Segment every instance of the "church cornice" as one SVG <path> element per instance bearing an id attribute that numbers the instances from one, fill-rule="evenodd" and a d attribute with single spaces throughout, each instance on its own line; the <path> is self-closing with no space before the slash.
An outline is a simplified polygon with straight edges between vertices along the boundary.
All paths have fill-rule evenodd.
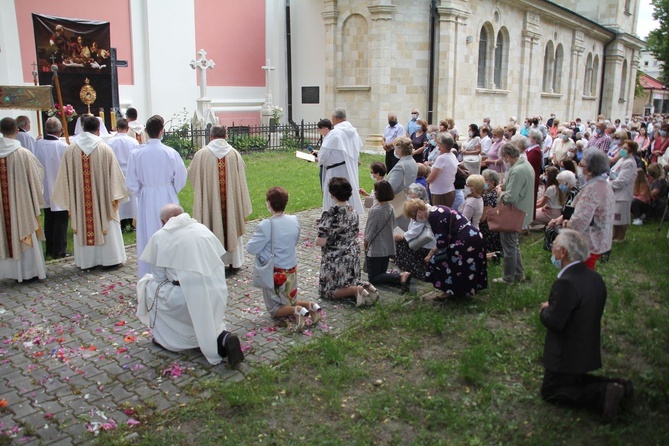
<path id="1" fill-rule="evenodd" d="M 438 6 L 437 9 L 440 21 L 459 21 L 463 22 L 467 20 L 471 15 L 471 11 L 462 8 L 457 6 Z"/>
<path id="2" fill-rule="evenodd" d="M 368 6 L 368 10 L 372 16 L 372 20 L 392 20 L 396 7 L 393 5 L 386 5 L 380 4 L 382 5 L 372 5 Z"/>

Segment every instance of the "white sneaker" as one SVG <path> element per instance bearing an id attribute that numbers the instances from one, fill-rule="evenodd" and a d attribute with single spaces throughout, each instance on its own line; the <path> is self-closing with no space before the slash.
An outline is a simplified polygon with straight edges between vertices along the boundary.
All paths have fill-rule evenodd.
<path id="1" fill-rule="evenodd" d="M 643 220 L 639 218 L 637 218 L 633 220 L 632 224 L 636 226 L 640 226 L 643 225 Z"/>

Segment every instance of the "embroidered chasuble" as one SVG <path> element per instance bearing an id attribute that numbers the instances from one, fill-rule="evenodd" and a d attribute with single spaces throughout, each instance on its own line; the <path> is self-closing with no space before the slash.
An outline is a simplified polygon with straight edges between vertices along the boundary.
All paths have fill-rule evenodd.
<path id="1" fill-rule="evenodd" d="M 245 171 L 246 166 L 242 156 L 223 139 L 215 139 L 206 147 L 196 152 L 188 170 L 188 178 L 194 189 L 193 217 L 212 231 L 222 243 L 228 253 L 232 252 L 240 248 L 240 237 L 244 235 L 245 225 L 245 219 L 252 213 L 252 206 L 246 180 Z"/>
<path id="2" fill-rule="evenodd" d="M 44 170 L 35 156 L 28 150 L 20 146 L 18 141 L 7 138 L 0 138 L 0 260 L 12 259 L 20 260 L 23 252 L 33 247 L 33 240 L 44 240 L 39 218 L 43 204 L 43 184 Z M 32 238 L 36 232 L 37 238 Z"/>
<path id="3" fill-rule="evenodd" d="M 64 155 L 56 180 L 52 200 L 64 209 L 70 212 L 72 230 L 80 246 L 100 246 L 105 244 L 105 237 L 108 233 L 111 220 L 118 221 L 117 210 L 119 202 L 126 201 L 129 194 L 126 188 L 124 177 L 112 149 L 98 138 L 92 144 L 87 143 L 85 152 L 79 145 L 79 141 L 70 145 Z"/>

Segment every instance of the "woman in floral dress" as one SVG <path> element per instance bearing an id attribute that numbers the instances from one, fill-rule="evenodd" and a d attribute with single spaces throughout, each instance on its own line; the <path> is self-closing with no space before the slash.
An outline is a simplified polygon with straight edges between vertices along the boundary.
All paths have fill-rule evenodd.
<path id="1" fill-rule="evenodd" d="M 467 219 L 454 210 L 444 206 L 430 206 L 421 200 L 412 200 L 404 207 L 407 217 L 429 223 L 437 241 L 437 247 L 430 252 L 430 263 L 428 267 L 427 278 L 442 294 L 433 300 L 441 301 L 454 297 L 472 296 L 481 290 L 487 288 L 487 262 L 484 247 L 484 241 L 480 231 L 472 226 Z"/>
<path id="2" fill-rule="evenodd" d="M 331 179 L 328 185 L 328 189 L 336 204 L 322 214 L 318 229 L 317 246 L 322 247 L 322 256 L 319 283 L 320 297 L 328 299 L 341 299 L 349 297 L 355 297 L 357 306 L 372 304 L 378 296 L 376 289 L 367 283 L 363 283 L 360 279 L 360 251 L 357 239 L 359 231 L 359 220 L 354 208 L 347 203 L 352 194 L 352 187 L 346 178 L 336 177 Z"/>

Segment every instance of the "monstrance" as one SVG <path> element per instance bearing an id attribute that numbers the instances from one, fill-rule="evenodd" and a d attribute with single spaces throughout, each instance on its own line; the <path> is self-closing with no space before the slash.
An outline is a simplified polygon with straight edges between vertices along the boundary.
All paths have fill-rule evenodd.
<path id="1" fill-rule="evenodd" d="M 81 88 L 80 93 L 80 98 L 83 103 L 88 107 L 87 113 L 90 115 L 91 114 L 90 107 L 95 101 L 97 96 L 95 89 L 91 86 L 88 77 L 85 80 L 85 85 Z"/>

